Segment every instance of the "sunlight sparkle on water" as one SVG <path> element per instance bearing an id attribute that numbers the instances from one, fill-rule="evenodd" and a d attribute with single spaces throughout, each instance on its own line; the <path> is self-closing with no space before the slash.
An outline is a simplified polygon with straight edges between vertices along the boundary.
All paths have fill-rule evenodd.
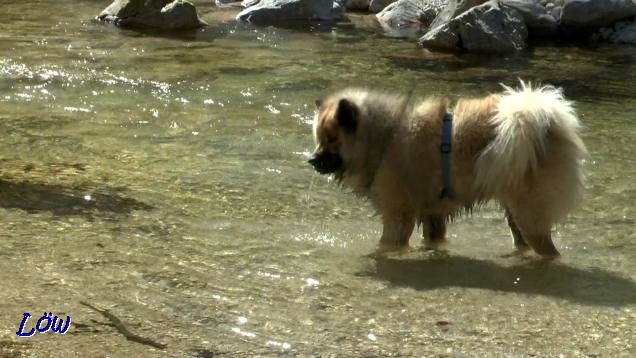
<path id="1" fill-rule="evenodd" d="M 277 341 L 270 340 L 265 343 L 268 346 L 276 346 L 280 347 L 285 350 L 290 349 L 291 347 L 291 345 L 289 343 L 285 342 L 281 343 Z"/>
<path id="2" fill-rule="evenodd" d="M 252 332 L 244 331 L 237 327 L 233 327 L 231 330 L 233 332 L 246 337 L 252 338 L 256 337 L 256 334 Z"/>
<path id="3" fill-rule="evenodd" d="M 280 110 L 279 110 L 272 105 L 271 104 L 264 107 L 266 108 L 266 109 L 273 114 L 279 114 L 280 112 Z"/>

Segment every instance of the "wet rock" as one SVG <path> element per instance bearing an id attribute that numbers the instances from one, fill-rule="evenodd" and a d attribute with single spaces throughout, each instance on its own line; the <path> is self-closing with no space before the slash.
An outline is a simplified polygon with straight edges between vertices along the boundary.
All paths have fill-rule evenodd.
<path id="1" fill-rule="evenodd" d="M 198 28 L 207 25 L 198 16 L 196 9 L 191 3 L 181 0 L 169 1 L 171 0 L 116 0 L 100 13 L 97 18 L 98 20 L 113 23 L 118 26 L 136 28 L 147 28 L 165 30 L 181 30 Z"/>
<path id="2" fill-rule="evenodd" d="M 545 37 L 546 36 L 554 35 L 557 31 L 558 23 L 556 19 L 548 12 L 547 8 L 541 5 L 538 0 L 502 0 L 501 2 L 516 9 L 522 15 L 529 32 L 532 35 Z"/>
<path id="3" fill-rule="evenodd" d="M 370 4 L 370 0 L 345 0 L 344 3 L 346 9 L 349 10 L 357 10 L 359 11 L 368 9 Z"/>
<path id="4" fill-rule="evenodd" d="M 370 0 L 369 11 L 369 12 L 374 13 L 378 13 L 388 6 L 390 4 L 395 2 L 397 0 Z"/>
<path id="5" fill-rule="evenodd" d="M 636 15 L 636 3 L 632 0 L 569 0 L 564 3 L 560 20 L 561 28 L 568 33 L 592 31 L 601 27 L 611 26 L 618 21 Z"/>
<path id="6" fill-rule="evenodd" d="M 236 16 L 236 20 L 260 24 L 275 24 L 282 21 L 305 20 L 338 20 L 344 18 L 345 14 L 345 10 L 339 2 L 332 0 L 262 0 L 255 5 L 245 9 Z"/>
<path id="7" fill-rule="evenodd" d="M 406 29 L 411 29 L 415 32 L 423 28 L 427 28 L 438 15 L 444 6 L 444 1 L 438 0 L 399 0 L 390 4 L 379 13 L 376 16 L 379 22 L 386 31 L 397 36 Z M 410 34 L 410 31 L 405 32 Z"/>
<path id="8" fill-rule="evenodd" d="M 527 29 L 522 16 L 517 10 L 505 4 L 501 4 L 496 0 L 491 0 L 481 5 L 471 8 L 441 25 L 434 28 L 421 37 L 419 43 L 425 47 L 438 50 L 452 51 L 463 50 L 471 52 L 488 53 L 506 53 L 518 51 L 524 49 L 527 36 Z"/>

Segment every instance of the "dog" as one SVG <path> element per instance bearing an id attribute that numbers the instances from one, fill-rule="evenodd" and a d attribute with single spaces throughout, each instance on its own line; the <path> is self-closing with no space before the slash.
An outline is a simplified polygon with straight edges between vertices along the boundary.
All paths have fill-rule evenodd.
<path id="1" fill-rule="evenodd" d="M 588 153 L 579 135 L 580 124 L 571 102 L 565 99 L 561 89 L 550 86 L 535 87 L 520 80 L 519 88 L 504 87 L 502 92 L 481 98 L 458 100 L 451 115 L 448 110 L 450 100 L 443 98 L 430 98 L 412 105 L 410 97 L 353 88 L 343 90 L 316 102 L 317 109 L 313 124 L 313 135 L 316 147 L 309 161 L 318 173 L 332 176 L 335 180 L 355 193 L 369 199 L 381 217 L 383 226 L 379 245 L 384 248 L 399 248 L 407 246 L 416 223 L 423 225 L 423 235 L 428 246 L 437 248 L 446 242 L 446 224 L 462 213 L 491 200 L 501 203 L 510 229 L 516 254 L 531 249 L 543 257 L 558 257 L 559 253 L 551 238 L 552 227 L 569 213 L 580 200 L 584 188 L 583 161 Z"/>

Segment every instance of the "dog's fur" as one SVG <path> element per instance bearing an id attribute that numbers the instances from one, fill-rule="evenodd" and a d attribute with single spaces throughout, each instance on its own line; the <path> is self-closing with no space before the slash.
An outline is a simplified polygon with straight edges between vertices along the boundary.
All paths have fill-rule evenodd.
<path id="1" fill-rule="evenodd" d="M 318 107 L 313 126 L 316 148 L 310 162 L 320 174 L 329 174 L 356 193 L 369 198 L 382 217 L 383 231 L 380 243 L 385 246 L 406 246 L 417 221 L 424 224 L 424 235 L 432 246 L 445 242 L 447 220 L 467 209 L 492 199 L 498 201 L 504 208 L 516 249 L 521 252 L 529 247 L 542 256 L 559 256 L 551 238 L 551 230 L 554 224 L 565 217 L 581 196 L 583 187 L 582 159 L 586 154 L 586 149 L 578 134 L 579 122 L 570 102 L 564 99 L 561 90 L 548 86 L 534 88 L 521 82 L 520 89 L 505 87 L 503 92 L 482 98 L 459 100 L 453 111 L 451 166 L 451 181 L 454 194 L 452 198 L 440 198 L 443 185 L 440 148 L 443 118 L 447 112 L 448 99 L 428 99 L 414 106 L 409 103 L 410 98 L 358 89 L 346 89 L 316 103 Z"/>

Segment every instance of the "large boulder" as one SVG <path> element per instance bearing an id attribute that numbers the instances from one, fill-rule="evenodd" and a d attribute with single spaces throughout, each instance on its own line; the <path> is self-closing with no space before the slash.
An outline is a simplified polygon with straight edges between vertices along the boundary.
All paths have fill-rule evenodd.
<path id="1" fill-rule="evenodd" d="M 421 29 L 428 28 L 432 22 L 438 15 L 444 6 L 445 0 L 399 0 L 385 7 L 380 13 L 376 14 L 377 19 L 383 28 L 390 34 L 397 35 L 414 33 Z"/>
<path id="2" fill-rule="evenodd" d="M 236 17 L 237 20 L 260 24 L 275 24 L 283 21 L 306 20 L 338 20 L 344 18 L 345 14 L 345 10 L 339 2 L 332 0 L 262 0 L 255 5 L 247 8 L 240 12 Z"/>
<path id="3" fill-rule="evenodd" d="M 522 16 L 530 34 L 534 36 L 543 37 L 554 35 L 557 31 L 558 26 L 558 22 L 538 0 L 501 0 L 501 2 L 516 9 Z"/>
<path id="4" fill-rule="evenodd" d="M 198 28 L 207 25 L 199 17 L 195 7 L 189 2 L 182 0 L 116 0 L 100 13 L 96 18 L 101 21 L 110 22 L 122 27 L 141 28 L 147 28 L 163 30 L 181 30 Z"/>
<path id="5" fill-rule="evenodd" d="M 566 32 L 572 33 L 577 32 L 588 32 L 603 27 L 610 26 L 622 19 L 628 18 L 636 15 L 636 1 L 632 0 L 567 0 L 563 5 L 560 22 L 562 29 Z"/>
<path id="6" fill-rule="evenodd" d="M 425 47 L 437 50 L 454 51 L 461 50 L 482 53 L 509 53 L 525 49 L 527 34 L 527 29 L 522 16 L 517 10 L 496 0 L 492 0 L 472 8 L 453 18 L 449 21 L 432 29 L 419 39 L 419 43 Z"/>

